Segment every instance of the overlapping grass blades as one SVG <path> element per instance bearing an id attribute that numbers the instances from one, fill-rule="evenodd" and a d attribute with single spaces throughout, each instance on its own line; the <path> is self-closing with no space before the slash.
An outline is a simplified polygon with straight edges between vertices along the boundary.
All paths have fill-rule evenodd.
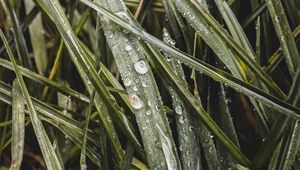
<path id="1" fill-rule="evenodd" d="M 102 26 L 108 43 L 111 49 L 122 77 L 123 83 L 125 85 L 130 103 L 134 109 L 136 120 L 140 130 L 143 141 L 144 147 L 147 152 L 147 158 L 150 168 L 154 169 L 157 168 L 161 168 L 180 169 L 180 165 L 167 118 L 164 112 L 160 95 L 155 81 L 149 66 L 145 59 L 143 49 L 134 35 L 128 33 L 117 25 L 103 17 L 101 19 L 103 25 Z M 95 1 L 100 4 L 101 4 L 112 11 L 130 22 L 125 5 L 122 1 L 116 0 L 112 1 Z"/>
<path id="2" fill-rule="evenodd" d="M 37 138 L 46 163 L 48 168 L 55 169 L 62 169 L 62 168 L 54 150 L 46 132 L 37 114 L 29 94 L 22 76 L 20 73 L 19 68 L 18 68 L 15 60 L 8 43 L 2 31 L 3 30 L 0 30 L 0 34 L 6 48 L 11 61 L 15 72 L 21 87 L 22 92 L 29 110 L 31 121 L 33 125 L 35 132 Z"/>

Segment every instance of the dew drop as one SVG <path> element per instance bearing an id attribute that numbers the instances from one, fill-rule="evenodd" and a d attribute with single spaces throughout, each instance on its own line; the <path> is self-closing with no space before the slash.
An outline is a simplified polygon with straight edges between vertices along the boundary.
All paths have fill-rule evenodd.
<path id="1" fill-rule="evenodd" d="M 133 92 L 134 90 L 135 92 L 139 90 L 138 89 L 135 85 L 133 88 Z"/>
<path id="2" fill-rule="evenodd" d="M 127 52 L 133 49 L 132 48 L 131 46 L 127 44 L 125 47 L 125 51 L 127 51 Z"/>
<path id="3" fill-rule="evenodd" d="M 189 131 L 192 132 L 193 130 L 193 126 L 189 126 Z"/>
<path id="4" fill-rule="evenodd" d="M 156 105 L 155 108 L 156 110 L 160 110 L 160 106 L 158 105 Z"/>
<path id="5" fill-rule="evenodd" d="M 112 120 L 110 116 L 107 116 L 107 120 L 110 124 L 112 121 Z"/>
<path id="6" fill-rule="evenodd" d="M 183 111 L 182 107 L 178 105 L 178 106 L 175 107 L 175 112 L 180 115 L 181 115 Z"/>
<path id="7" fill-rule="evenodd" d="M 142 85 L 143 87 L 147 87 L 147 83 L 146 82 L 142 82 Z"/>
<path id="8" fill-rule="evenodd" d="M 172 57 L 168 55 L 167 54 L 166 59 L 167 61 L 171 61 Z"/>
<path id="9" fill-rule="evenodd" d="M 280 17 L 279 16 L 275 16 L 275 21 L 278 22 L 280 21 Z"/>
<path id="10" fill-rule="evenodd" d="M 165 31 L 163 35 L 163 36 L 168 37 L 169 35 L 169 33 Z"/>
<path id="11" fill-rule="evenodd" d="M 134 63 L 134 67 L 137 73 L 138 72 L 140 74 L 146 74 L 148 71 L 148 67 L 145 62 L 144 60 L 140 60 Z"/>
<path id="12" fill-rule="evenodd" d="M 183 124 L 184 122 L 184 118 L 181 116 L 179 119 L 179 123 Z"/>
<path id="13" fill-rule="evenodd" d="M 123 83 L 124 83 L 125 86 L 130 86 L 130 85 L 132 82 L 133 81 L 129 78 L 125 78 Z"/>
<path id="14" fill-rule="evenodd" d="M 129 96 L 129 101 L 131 105 L 134 109 L 138 109 L 142 108 L 143 104 L 139 97 L 137 95 L 133 94 L 132 94 L 130 95 Z"/>
<path id="15" fill-rule="evenodd" d="M 146 113 L 147 116 L 150 116 L 151 114 L 151 110 L 147 110 Z"/>

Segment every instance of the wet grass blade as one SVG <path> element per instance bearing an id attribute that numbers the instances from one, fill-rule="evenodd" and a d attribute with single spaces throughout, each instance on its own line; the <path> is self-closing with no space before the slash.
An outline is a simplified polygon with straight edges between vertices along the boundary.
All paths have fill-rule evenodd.
<path id="1" fill-rule="evenodd" d="M 40 14 L 38 14 L 30 25 L 29 28 L 30 35 L 33 52 L 35 63 L 38 73 L 42 75 L 45 73 L 48 62 L 48 59 L 46 46 L 44 34 L 44 28 L 42 24 L 42 18 Z M 25 4 L 25 6 L 27 13 L 32 10 L 35 5 L 33 2 L 34 1 L 26 1 Z"/>
<path id="2" fill-rule="evenodd" d="M 58 28 L 61 34 L 65 44 L 70 54 L 72 59 L 78 70 L 90 94 L 94 88 L 100 96 L 95 95 L 95 101 L 96 107 L 99 113 L 109 113 L 107 112 L 102 112 L 100 103 L 104 102 L 108 110 L 115 114 L 112 115 L 121 123 L 116 124 L 121 126 L 125 133 L 132 142 L 136 147 L 137 151 L 141 151 L 141 146 L 138 141 L 136 137 L 131 133 L 126 125 L 126 121 L 122 120 L 120 113 L 122 113 L 120 108 L 114 99 L 109 92 L 104 83 L 100 78 L 93 65 L 88 59 L 88 49 L 84 49 L 81 42 L 77 39 L 72 30 L 65 16 L 61 14 L 62 9 L 57 1 L 45 2 L 40 0 L 36 3 L 47 12 L 51 16 Z M 121 150 L 120 142 L 117 139 L 116 141 L 117 135 L 113 127 L 111 115 L 107 114 L 104 115 L 100 114 L 101 119 L 107 128 L 109 132 L 110 141 L 114 144 L 114 148 L 116 152 L 116 155 L 119 163 L 122 162 L 124 154 Z M 47 9 L 50 6 L 52 10 Z"/>
<path id="3" fill-rule="evenodd" d="M 12 163 L 10 169 L 12 170 L 16 170 L 20 169 L 21 163 L 22 163 L 24 146 L 25 132 L 25 107 L 23 95 L 19 84 L 17 80 L 15 80 L 13 84 L 12 99 L 12 142 L 11 146 L 12 158 Z"/>
<path id="4" fill-rule="evenodd" d="M 72 89 L 62 85 L 58 83 L 40 75 L 21 66 L 18 66 L 19 69 L 21 74 L 24 76 L 29 78 L 44 85 L 48 86 L 55 89 L 64 94 L 75 98 L 86 103 L 90 102 L 89 101 L 89 98 L 83 94 L 79 93 L 76 91 Z M 7 60 L 0 58 L 0 66 L 1 66 L 8 69 L 13 71 L 14 69 L 13 65 Z"/>
<path id="5" fill-rule="evenodd" d="M 179 151 L 181 160 L 182 168 L 187 170 L 188 169 L 196 169 L 202 167 L 201 162 L 201 156 L 199 142 L 198 140 L 195 140 L 196 135 L 195 134 L 194 121 L 192 118 L 192 112 L 186 106 L 184 102 L 179 95 L 175 92 L 173 88 L 165 82 L 170 95 L 171 95 L 172 101 L 173 110 L 175 111 L 175 118 L 177 127 L 178 139 L 180 148 Z M 164 55 L 166 60 L 178 76 L 180 78 L 187 84 L 182 66 L 181 65 L 180 61 L 176 60 L 170 55 L 165 53 Z M 165 28 L 163 31 L 163 38 L 164 42 L 170 45 L 175 45 L 174 41 L 171 37 L 168 31 Z M 208 164 L 216 162 L 208 161 Z M 202 134 L 200 137 L 204 138 Z M 188 88 L 188 86 L 185 87 Z"/>
<path id="6" fill-rule="evenodd" d="M 101 17 L 106 38 L 111 49 L 117 65 L 119 69 L 126 89 L 129 95 L 128 96 L 130 103 L 134 110 L 136 116 L 136 120 L 140 130 L 147 156 L 147 158 L 150 168 L 165 168 L 180 169 L 180 164 L 170 128 L 166 115 L 164 113 L 161 98 L 156 83 L 149 65 L 143 53 L 143 49 L 134 35 L 126 32 L 128 30 L 118 30 L 119 26 L 115 24 L 111 21 Z M 99 3 L 112 11 L 119 14 L 130 22 L 132 22 L 122 1 L 116 0 L 107 2 L 109 1 Z M 164 138 L 160 138 L 160 132 L 163 133 Z M 168 151 L 164 150 L 164 146 L 166 146 Z M 155 129 L 157 125 L 160 129 Z M 125 67 L 129 65 L 133 67 Z"/>
<path id="7" fill-rule="evenodd" d="M 273 0 L 266 0 L 267 6 L 271 16 L 279 41 L 281 45 L 286 62 L 291 76 L 293 77 L 295 74 L 296 70 L 300 63 L 300 58 L 299 53 L 290 28 L 285 11 L 282 5 L 281 1 Z"/>
<path id="8" fill-rule="evenodd" d="M 31 121 L 41 149 L 44 158 L 47 166 L 50 169 L 62 169 L 62 168 L 53 148 L 44 128 L 40 120 L 39 119 L 31 99 L 29 94 L 22 76 L 14 58 L 11 51 L 8 43 L 1 29 L 0 34 L 3 42 L 8 52 L 9 56 L 14 68 L 18 81 L 20 84 L 22 92 L 29 110 Z"/>
<path id="9" fill-rule="evenodd" d="M 132 32 L 141 38 L 150 43 L 171 54 L 179 60 L 187 65 L 200 71 L 217 81 L 224 83 L 229 86 L 238 91 L 248 96 L 254 97 L 256 100 L 260 100 L 263 103 L 285 114 L 287 114 L 296 118 L 300 118 L 297 113 L 300 113 L 299 109 L 294 107 L 289 104 L 254 87 L 253 86 L 238 79 L 225 72 L 215 68 L 206 63 L 203 62 L 197 59 L 193 58 L 189 55 L 174 48 L 162 42 L 161 41 L 133 25 L 125 21 L 124 20 L 108 11 L 104 8 L 94 3 L 84 0 L 80 1 L 109 18 L 113 21 L 119 24 Z"/>
<path id="10" fill-rule="evenodd" d="M 202 122 L 213 134 L 228 150 L 233 156 L 234 158 L 242 164 L 246 166 L 250 166 L 251 163 L 232 142 L 216 124 L 204 109 L 197 99 L 192 95 L 186 87 L 184 82 L 180 79 L 179 80 L 176 74 L 175 74 L 169 65 L 165 60 L 160 54 L 159 52 L 152 47 L 149 46 L 150 49 L 147 49 L 147 53 L 151 54 L 152 52 L 154 57 L 148 58 L 151 62 L 159 72 L 159 73 L 165 77 L 166 81 L 169 81 L 170 84 L 172 84 L 177 93 L 182 97 L 182 100 L 189 101 L 185 103 L 190 107 L 190 109 L 198 116 Z M 145 45 L 144 48 L 146 48 Z"/>
<path id="11" fill-rule="evenodd" d="M 91 97 L 90 98 L 90 102 L 87 109 L 86 114 L 86 118 L 83 129 L 83 140 L 81 149 L 80 160 L 80 166 L 81 170 L 85 170 L 87 169 L 86 160 L 86 150 L 87 136 L 87 132 L 88 128 L 91 115 L 92 108 L 95 94 L 95 92 L 93 92 Z"/>

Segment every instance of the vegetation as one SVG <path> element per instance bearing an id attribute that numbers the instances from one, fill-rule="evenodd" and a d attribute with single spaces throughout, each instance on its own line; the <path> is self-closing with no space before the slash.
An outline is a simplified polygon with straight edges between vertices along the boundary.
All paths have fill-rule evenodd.
<path id="1" fill-rule="evenodd" d="M 300 2 L 296 0 L 283 1 L 274 0 L 122 0 L 0 0 L 0 169 L 16 170 L 21 169 L 146 169 L 211 169 L 300 169 L 300 44 Z"/>

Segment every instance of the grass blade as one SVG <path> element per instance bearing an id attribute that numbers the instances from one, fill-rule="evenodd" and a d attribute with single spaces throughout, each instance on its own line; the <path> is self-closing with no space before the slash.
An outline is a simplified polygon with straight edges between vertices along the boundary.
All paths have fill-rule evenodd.
<path id="1" fill-rule="evenodd" d="M 143 49 L 134 35 L 131 35 L 123 31 L 119 30 L 119 26 L 108 20 L 102 18 L 102 25 L 109 45 L 111 49 L 122 77 L 126 89 L 129 95 L 129 101 L 134 110 L 136 116 L 136 120 L 140 130 L 146 152 L 149 165 L 152 169 L 170 167 L 174 169 L 180 169 L 180 165 L 172 135 L 167 118 L 163 111 L 163 107 L 155 80 L 143 53 Z M 131 20 L 128 16 L 126 7 L 120 0 L 101 2 L 101 4 L 114 12 L 121 14 L 126 19 Z M 124 56 L 123 51 L 125 51 L 126 58 Z M 161 138 L 162 132 L 163 134 L 164 138 Z M 125 67 L 129 65 L 133 67 Z M 159 125 L 159 129 L 155 128 Z"/>
<path id="2" fill-rule="evenodd" d="M 12 158 L 12 163 L 10 169 L 11 170 L 16 170 L 20 169 L 21 163 L 22 163 L 24 146 L 25 130 L 25 107 L 23 95 L 19 84 L 17 80 L 15 80 L 13 84 L 13 88 L 12 95 L 13 95 L 12 100 L 12 110 L 13 108 L 12 115 L 12 142 L 11 146 Z"/>
<path id="3" fill-rule="evenodd" d="M 2 31 L 3 30 L 0 30 L 0 34 L 6 48 L 8 52 L 9 56 L 14 68 L 18 81 L 20 84 L 22 92 L 29 110 L 31 121 L 41 149 L 44 158 L 47 166 L 50 169 L 62 169 L 62 168 L 57 157 L 49 139 L 43 126 L 40 120 L 39 119 L 31 99 L 29 94 L 22 76 L 14 58 L 11 51 L 9 47 L 9 45 Z"/>
<path id="4" fill-rule="evenodd" d="M 44 32 L 44 28 L 42 24 L 42 18 L 40 14 L 38 14 L 31 24 L 30 23 L 29 29 L 32 47 L 33 47 L 33 53 L 35 61 L 35 63 L 38 73 L 42 75 L 45 73 L 48 62 L 46 45 L 43 30 Z M 27 13 L 32 10 L 35 5 L 34 5 L 33 1 L 26 1 L 25 4 L 25 6 Z"/>
<path id="5" fill-rule="evenodd" d="M 177 125 L 178 138 L 180 149 L 179 149 L 182 167 L 184 169 L 196 169 L 202 167 L 201 162 L 201 158 L 199 142 L 198 140 L 194 140 L 196 136 L 194 129 L 194 123 L 192 118 L 192 114 L 186 106 L 183 101 L 169 84 L 168 90 L 172 98 L 172 105 L 175 112 L 176 125 Z M 177 60 L 173 59 L 169 54 L 164 54 L 165 57 L 172 69 L 174 69 L 176 74 L 187 84 L 181 63 Z M 170 35 L 165 28 L 163 31 L 163 36 L 164 42 L 171 45 L 174 41 L 170 36 Z"/>
<path id="6" fill-rule="evenodd" d="M 257 100 L 259 100 L 265 104 L 283 113 L 283 114 L 287 114 L 296 118 L 300 118 L 300 117 L 296 114 L 300 112 L 298 108 L 295 108 L 279 99 L 264 92 L 254 87 L 253 86 L 238 79 L 225 72 L 215 68 L 206 63 L 203 62 L 197 59 L 193 58 L 189 55 L 174 48 L 162 42 L 156 38 L 127 22 L 122 19 L 114 14 L 111 13 L 104 8 L 96 4 L 86 0 L 82 0 L 80 1 L 109 18 L 113 21 L 119 24 L 132 32 L 141 38 L 150 43 L 171 54 L 179 60 L 187 65 L 200 71 L 217 81 L 224 83 L 229 86 L 238 91 L 241 92 L 247 96 L 253 97 Z"/>
<path id="7" fill-rule="evenodd" d="M 287 17 L 283 8 L 281 1 L 273 0 L 265 0 L 271 16 L 278 38 L 282 48 L 289 71 L 291 76 L 294 77 L 297 68 L 300 64 L 300 58 L 298 50 L 296 45 L 288 22 Z"/>

